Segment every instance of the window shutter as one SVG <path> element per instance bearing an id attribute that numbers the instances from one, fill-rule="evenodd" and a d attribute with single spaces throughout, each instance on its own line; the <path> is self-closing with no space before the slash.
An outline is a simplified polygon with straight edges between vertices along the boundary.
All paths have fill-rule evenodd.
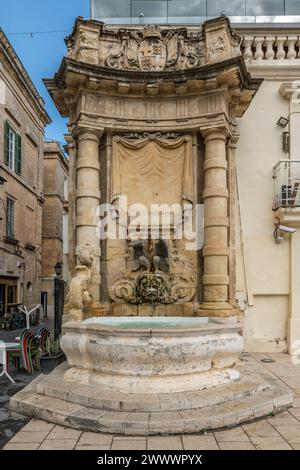
<path id="1" fill-rule="evenodd" d="M 5 121 L 4 126 L 4 161 L 7 166 L 9 163 L 9 126 L 10 128 L 8 121 Z"/>
<path id="2" fill-rule="evenodd" d="M 19 175 L 21 175 L 22 159 L 22 148 L 21 136 L 16 134 L 15 145 L 15 172 Z"/>

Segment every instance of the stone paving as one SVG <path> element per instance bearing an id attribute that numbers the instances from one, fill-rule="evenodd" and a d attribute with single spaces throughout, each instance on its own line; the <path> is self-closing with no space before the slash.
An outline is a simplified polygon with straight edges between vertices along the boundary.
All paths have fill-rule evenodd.
<path id="1" fill-rule="evenodd" d="M 244 360 L 257 366 L 257 368 L 266 369 L 294 392 L 294 407 L 276 416 L 270 416 L 265 419 L 233 428 L 199 435 L 160 436 L 142 437 L 125 437 L 84 432 L 51 424 L 37 420 L 32 420 L 5 445 L 4 450 L 133 450 L 294 450 L 300 450 L 300 365 L 294 365 L 288 355 L 280 354 L 254 354 L 244 356 Z M 274 363 L 261 363 L 262 358 L 274 359 Z"/>

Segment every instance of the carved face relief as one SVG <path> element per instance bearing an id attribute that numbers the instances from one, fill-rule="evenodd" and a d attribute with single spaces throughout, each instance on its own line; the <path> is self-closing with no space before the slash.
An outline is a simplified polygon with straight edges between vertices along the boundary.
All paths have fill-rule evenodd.
<path id="1" fill-rule="evenodd" d="M 139 62 L 141 70 L 146 71 L 161 71 L 165 69 L 167 57 L 166 48 L 160 39 L 156 38 L 146 38 L 141 44 L 139 51 Z"/>

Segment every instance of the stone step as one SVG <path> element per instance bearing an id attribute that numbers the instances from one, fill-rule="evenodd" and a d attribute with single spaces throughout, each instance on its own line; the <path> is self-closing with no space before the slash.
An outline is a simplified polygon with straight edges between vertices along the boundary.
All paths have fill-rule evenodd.
<path id="1" fill-rule="evenodd" d="M 216 405 L 230 401 L 233 399 L 241 399 L 250 395 L 253 395 L 261 391 L 270 389 L 271 385 L 265 380 L 255 377 L 247 377 L 233 383 L 210 388 L 208 394 L 208 389 L 191 392 L 180 393 L 143 395 L 139 394 L 127 394 L 105 391 L 99 387 L 95 388 L 94 387 L 65 383 L 57 377 L 47 376 L 38 383 L 37 388 L 37 393 L 50 397 L 62 399 L 71 403 L 102 410 L 140 412 L 153 412 L 186 410 L 206 407 Z"/>
<path id="2" fill-rule="evenodd" d="M 292 394 L 277 383 L 273 382 L 269 388 L 239 399 L 233 399 L 226 402 L 200 408 L 172 411 L 146 412 L 111 411 L 97 409 L 68 402 L 59 398 L 55 398 L 41 395 L 36 392 L 38 384 L 43 380 L 43 376 L 36 378 L 30 386 L 14 395 L 11 400 L 11 408 L 16 412 L 57 424 L 87 431 L 127 435 L 145 435 L 166 434 L 193 433 L 230 427 L 285 410 L 292 405 Z M 213 389 L 208 389 L 205 393 L 210 394 Z"/>

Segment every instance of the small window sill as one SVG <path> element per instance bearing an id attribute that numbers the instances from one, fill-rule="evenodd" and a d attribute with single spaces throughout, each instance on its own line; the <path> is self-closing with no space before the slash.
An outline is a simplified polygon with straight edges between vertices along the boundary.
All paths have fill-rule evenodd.
<path id="1" fill-rule="evenodd" d="M 37 248 L 33 245 L 29 243 L 25 243 L 24 247 L 26 250 L 34 252 L 36 249 Z"/>
<path id="2" fill-rule="evenodd" d="M 4 236 L 4 241 L 13 245 L 17 245 L 19 242 L 19 241 L 12 237 L 10 237 Z"/>

